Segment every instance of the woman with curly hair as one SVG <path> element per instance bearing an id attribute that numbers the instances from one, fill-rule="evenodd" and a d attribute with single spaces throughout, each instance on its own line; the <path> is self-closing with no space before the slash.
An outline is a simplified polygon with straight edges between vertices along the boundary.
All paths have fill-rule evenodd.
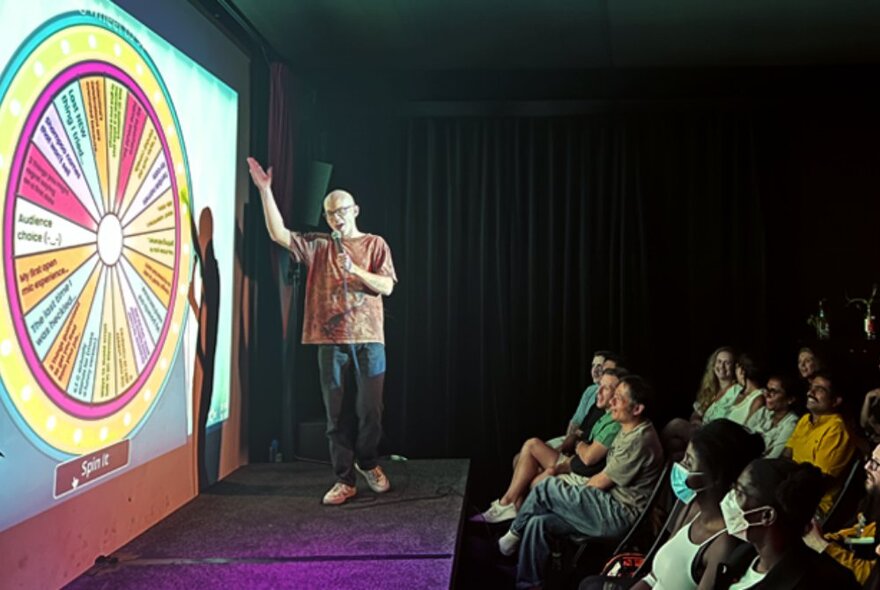
<path id="1" fill-rule="evenodd" d="M 693 406 L 693 412 L 689 420 L 681 418 L 674 418 L 662 429 L 661 437 L 664 446 L 671 458 L 680 459 L 695 430 L 705 423 L 717 418 L 724 417 L 724 413 L 718 403 L 732 387 L 737 386 L 734 377 L 734 364 L 736 356 L 733 349 L 727 346 L 722 346 L 714 351 L 708 359 L 699 390 Z M 711 406 L 713 413 L 707 416 L 706 412 Z"/>
<path id="2" fill-rule="evenodd" d="M 692 420 L 701 421 L 706 409 L 722 396 L 734 383 L 734 365 L 736 356 L 733 347 L 723 346 L 714 351 L 708 359 L 697 395 L 693 405 L 694 413 Z"/>

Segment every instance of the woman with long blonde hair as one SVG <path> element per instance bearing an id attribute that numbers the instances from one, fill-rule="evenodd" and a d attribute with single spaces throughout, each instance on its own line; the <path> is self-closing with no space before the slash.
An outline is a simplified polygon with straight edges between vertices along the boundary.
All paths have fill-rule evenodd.
<path id="1" fill-rule="evenodd" d="M 706 367 L 702 378 L 700 387 L 693 406 L 694 414 L 692 421 L 698 416 L 701 423 L 703 414 L 707 408 L 723 394 L 734 382 L 734 362 L 736 357 L 734 349 L 728 346 L 722 346 L 714 351 L 707 361 Z"/>
<path id="2" fill-rule="evenodd" d="M 661 436 L 664 446 L 673 458 L 680 458 L 692 436 L 694 431 L 702 425 L 704 413 L 711 405 L 722 397 L 735 382 L 734 377 L 734 362 L 736 357 L 733 347 L 723 346 L 714 351 L 709 357 L 693 407 L 693 412 L 689 420 L 678 418 L 673 419 L 662 429 Z"/>

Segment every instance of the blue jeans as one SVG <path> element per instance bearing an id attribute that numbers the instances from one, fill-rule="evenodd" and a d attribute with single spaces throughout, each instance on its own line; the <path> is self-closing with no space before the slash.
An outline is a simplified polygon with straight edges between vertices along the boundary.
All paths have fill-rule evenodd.
<path id="1" fill-rule="evenodd" d="M 517 571 L 517 588 L 527 588 L 542 585 L 545 567 L 550 555 L 549 538 L 581 535 L 596 539 L 619 539 L 627 532 L 637 516 L 634 512 L 617 502 L 608 492 L 586 486 L 569 484 L 555 477 L 551 477 L 542 481 L 529 493 L 511 526 L 510 530 L 521 538 Z"/>
<path id="2" fill-rule="evenodd" d="M 327 430 L 332 466 L 338 481 L 350 485 L 356 484 L 355 460 L 362 469 L 369 470 L 377 465 L 378 447 L 382 434 L 381 422 L 383 407 L 382 398 L 386 363 L 384 345 L 379 343 L 324 345 L 318 346 L 318 357 L 321 387 L 327 420 Z M 354 372 L 356 388 L 355 417 L 344 411 L 345 387 L 345 375 L 350 366 Z"/>

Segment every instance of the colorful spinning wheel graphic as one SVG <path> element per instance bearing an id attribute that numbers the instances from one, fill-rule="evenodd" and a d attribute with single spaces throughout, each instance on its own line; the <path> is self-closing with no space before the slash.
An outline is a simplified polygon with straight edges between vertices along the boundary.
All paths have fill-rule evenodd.
<path id="1" fill-rule="evenodd" d="M 189 172 L 179 126 L 170 97 L 151 59 L 133 36 L 115 22 L 101 15 L 70 13 L 46 22 L 20 47 L 0 80 L 0 199 L 3 226 L 1 291 L 9 300 L 9 309 L 0 309 L 0 375 L 6 394 L 1 396 L 21 428 L 30 430 L 46 445 L 64 453 L 81 455 L 126 438 L 142 423 L 156 403 L 181 342 L 192 262 L 189 209 Z"/>

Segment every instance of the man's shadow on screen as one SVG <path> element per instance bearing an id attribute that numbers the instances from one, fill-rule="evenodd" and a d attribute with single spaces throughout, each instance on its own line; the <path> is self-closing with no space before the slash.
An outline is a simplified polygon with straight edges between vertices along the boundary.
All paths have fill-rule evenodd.
<path id="1" fill-rule="evenodd" d="M 207 426 L 212 399 L 220 297 L 220 283 L 219 268 L 215 254 L 213 239 L 213 217 L 210 207 L 205 207 L 200 214 L 198 232 L 194 226 L 190 228 L 196 244 L 196 253 L 202 286 L 199 301 L 196 300 L 194 281 L 190 283 L 189 302 L 198 320 L 198 336 L 193 375 L 194 414 L 197 418 L 197 455 L 199 492 L 203 491 L 218 480 L 221 428 L 212 429 L 210 446 L 208 442 L 208 431 Z"/>

